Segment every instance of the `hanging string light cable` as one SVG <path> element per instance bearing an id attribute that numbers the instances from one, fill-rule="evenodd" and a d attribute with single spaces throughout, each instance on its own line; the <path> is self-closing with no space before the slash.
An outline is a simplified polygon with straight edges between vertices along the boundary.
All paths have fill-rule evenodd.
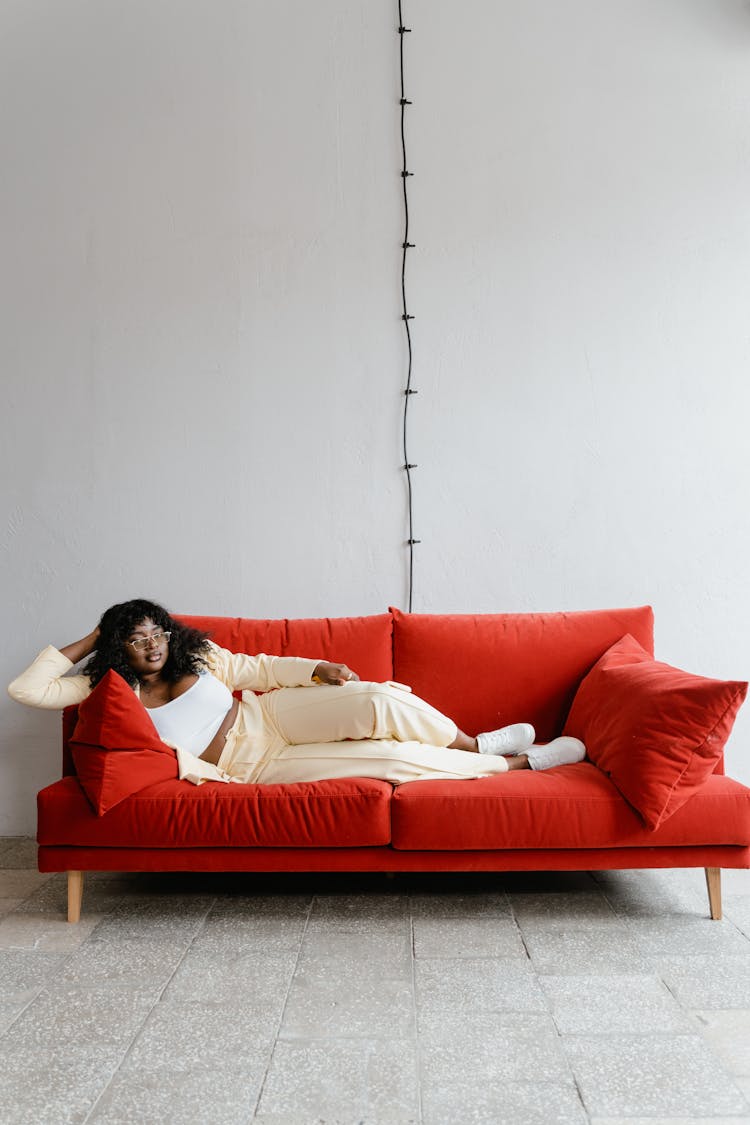
<path id="1" fill-rule="evenodd" d="M 408 610 L 412 612 L 414 568 L 414 546 L 421 542 L 414 537 L 412 471 L 418 466 L 408 460 L 408 409 L 411 396 L 419 392 L 411 387 L 413 359 L 411 333 L 409 323 L 413 318 L 408 312 L 406 296 L 406 261 L 408 252 L 415 245 L 409 242 L 409 217 L 407 179 L 414 174 L 407 170 L 405 119 L 406 107 L 412 104 L 405 96 L 404 67 L 404 35 L 412 31 L 403 24 L 402 0 L 398 0 L 401 92 L 400 101 L 400 122 L 402 157 L 402 168 L 401 172 L 404 212 L 401 272 L 402 318 L 406 336 L 408 355 L 408 366 L 403 411 L 403 455 L 407 486 L 409 536 L 407 542 L 409 553 Z"/>

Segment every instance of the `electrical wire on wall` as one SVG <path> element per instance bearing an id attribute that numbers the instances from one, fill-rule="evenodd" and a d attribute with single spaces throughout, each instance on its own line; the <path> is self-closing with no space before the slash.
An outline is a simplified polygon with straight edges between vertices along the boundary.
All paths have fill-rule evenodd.
<path id="1" fill-rule="evenodd" d="M 412 104 L 405 96 L 404 67 L 404 35 L 412 30 L 403 25 L 402 0 L 398 0 L 401 92 L 400 101 L 400 119 L 402 158 L 401 178 L 403 191 L 404 221 L 401 267 L 402 319 L 405 331 L 408 351 L 408 368 L 403 410 L 403 454 L 407 485 L 409 536 L 407 542 L 409 553 L 408 611 L 412 612 L 414 568 L 414 546 L 420 542 L 414 535 L 412 471 L 417 465 L 409 461 L 407 440 L 408 430 L 408 409 L 411 396 L 419 392 L 411 387 L 413 359 L 411 333 L 409 323 L 413 318 L 408 311 L 406 297 L 406 262 L 408 250 L 414 248 L 414 244 L 409 242 L 409 217 L 407 179 L 414 174 L 407 170 L 405 119 L 406 107 Z"/>

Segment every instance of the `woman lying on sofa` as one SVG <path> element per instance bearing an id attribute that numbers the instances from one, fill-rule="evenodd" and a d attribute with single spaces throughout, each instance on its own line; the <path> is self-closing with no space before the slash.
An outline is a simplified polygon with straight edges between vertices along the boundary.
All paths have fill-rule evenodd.
<path id="1" fill-rule="evenodd" d="M 205 634 L 178 622 L 157 604 L 139 598 L 108 608 L 94 632 L 58 650 L 49 645 L 7 689 L 15 700 L 41 708 L 61 708 L 82 702 L 111 669 L 132 687 L 147 710 L 161 739 L 177 751 L 180 778 L 261 783 L 296 782 L 359 776 L 399 783 L 428 778 L 477 778 L 521 768 L 540 770 L 581 760 L 586 754 L 582 741 L 563 736 L 546 745 L 534 745 L 534 727 L 523 722 L 472 737 L 402 684 L 364 682 L 343 664 L 292 657 L 235 654 L 212 643 Z M 74 664 L 92 656 L 80 674 L 67 675 Z M 244 691 L 242 701 L 232 697 L 235 690 Z"/>

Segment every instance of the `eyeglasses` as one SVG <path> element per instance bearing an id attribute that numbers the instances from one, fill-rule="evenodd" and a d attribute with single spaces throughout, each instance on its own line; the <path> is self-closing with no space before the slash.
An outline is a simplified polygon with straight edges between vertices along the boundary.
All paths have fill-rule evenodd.
<path id="1" fill-rule="evenodd" d="M 171 636 L 171 631 L 160 631 L 151 635 L 124 642 L 138 651 L 143 650 L 152 645 L 157 645 L 164 641 L 168 643 Z"/>

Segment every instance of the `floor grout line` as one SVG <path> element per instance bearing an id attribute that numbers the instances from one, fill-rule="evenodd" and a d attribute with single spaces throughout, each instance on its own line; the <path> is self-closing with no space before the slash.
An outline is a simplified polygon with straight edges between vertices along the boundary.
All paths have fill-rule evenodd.
<path id="1" fill-rule="evenodd" d="M 410 940 L 410 961 L 412 992 L 412 1027 L 414 1039 L 414 1055 L 416 1070 L 416 1087 L 418 1120 L 419 1125 L 423 1125 L 424 1117 L 422 1090 L 422 1054 L 420 1042 L 416 971 L 416 937 L 415 933 L 412 894 L 407 891 L 406 898 L 408 909 Z"/>
<path id="2" fill-rule="evenodd" d="M 86 1125 L 110 1087 L 115 1078 L 133 1049 L 146 1024 L 162 999 L 165 992 L 185 958 L 201 927 L 199 927 L 188 942 L 180 958 L 169 977 L 160 990 L 154 1002 L 148 1010 L 138 1029 L 132 1037 L 126 1049 L 105 1085 L 91 1106 L 81 1125 Z M 206 918 L 215 904 L 216 899 L 214 898 L 203 916 L 202 925 L 205 925 Z M 114 906 L 107 914 L 115 913 Z M 90 940 L 95 930 L 86 940 Z"/>
<path id="3" fill-rule="evenodd" d="M 292 986 L 300 961 L 302 950 L 317 896 L 312 895 L 307 911 L 303 928 L 298 947 L 294 966 L 290 975 L 275 1033 L 272 1038 L 266 1064 L 260 1084 L 254 1106 L 248 1122 L 252 1122 L 256 1116 L 262 1099 L 273 1058 L 282 1028 Z"/>

